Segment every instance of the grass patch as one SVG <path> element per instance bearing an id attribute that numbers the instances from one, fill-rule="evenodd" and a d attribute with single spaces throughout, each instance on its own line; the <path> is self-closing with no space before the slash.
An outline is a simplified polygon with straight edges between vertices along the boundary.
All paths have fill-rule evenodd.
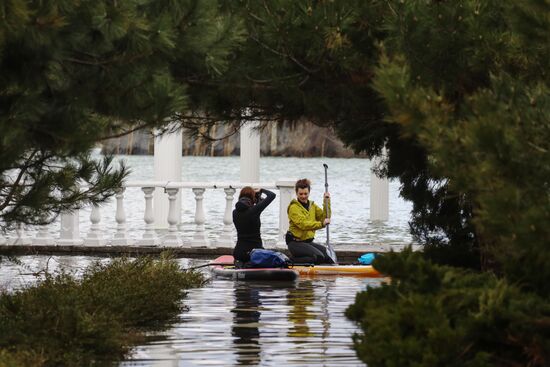
<path id="1" fill-rule="evenodd" d="M 126 356 L 132 347 L 144 339 L 144 332 L 161 329 L 173 321 L 186 309 L 182 302 L 186 289 L 203 285 L 205 280 L 201 272 L 181 270 L 174 259 L 164 256 L 159 259 L 144 257 L 135 259 L 119 258 L 108 264 L 95 263 L 86 269 L 79 279 L 68 273 L 46 274 L 45 278 L 34 285 L 10 294 L 5 292 L 0 295 L 0 366 L 72 366 L 100 364 L 121 359 Z"/>

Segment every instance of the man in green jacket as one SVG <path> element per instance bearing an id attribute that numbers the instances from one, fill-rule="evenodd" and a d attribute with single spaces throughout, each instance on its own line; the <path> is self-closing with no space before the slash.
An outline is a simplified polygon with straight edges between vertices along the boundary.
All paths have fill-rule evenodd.
<path id="1" fill-rule="evenodd" d="M 325 202 L 322 209 L 309 199 L 311 184 L 307 178 L 296 181 L 295 188 L 297 199 L 293 199 L 288 206 L 289 230 L 286 235 L 285 239 L 289 250 L 295 263 L 331 264 L 333 262 L 327 254 L 325 246 L 313 242 L 316 230 L 323 228 L 330 223 L 330 206 L 329 201 L 330 195 L 327 191 L 324 195 Z"/>

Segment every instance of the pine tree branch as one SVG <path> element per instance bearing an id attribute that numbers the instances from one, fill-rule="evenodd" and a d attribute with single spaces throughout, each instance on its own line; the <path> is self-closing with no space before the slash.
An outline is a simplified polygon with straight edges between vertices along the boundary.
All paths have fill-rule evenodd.
<path id="1" fill-rule="evenodd" d="M 128 130 L 125 130 L 121 132 L 109 135 L 106 135 L 98 138 L 98 141 L 102 141 L 110 139 L 119 138 L 127 135 L 147 127 L 152 127 L 156 124 L 153 123 L 147 122 L 142 124 Z"/>
<path id="2" fill-rule="evenodd" d="M 299 77 L 303 75 L 302 73 L 296 73 L 291 75 L 278 77 L 279 78 L 263 79 L 255 79 L 248 75 L 245 75 L 245 78 L 255 83 L 261 84 L 265 84 L 269 83 L 276 82 L 293 79 Z"/>
<path id="3" fill-rule="evenodd" d="M 145 53 L 136 54 L 131 56 L 119 57 L 114 57 L 110 59 L 102 60 L 96 60 L 92 61 L 79 59 L 72 57 L 64 58 L 63 60 L 75 63 L 104 67 L 105 65 L 112 64 L 129 64 L 137 60 L 150 56 L 151 52 L 143 52 Z"/>
<path id="4" fill-rule="evenodd" d="M 18 187 L 20 187 L 20 181 L 22 180 L 24 175 L 28 168 L 32 166 L 33 165 L 29 165 L 25 166 L 20 169 L 17 177 L 13 184 L 8 186 L 9 185 L 3 186 L 6 187 L 10 187 L 11 185 L 11 189 L 4 200 L 4 201 L 0 206 L 0 212 L 10 205 L 10 203 Z M 27 161 L 32 160 L 38 151 L 39 150 L 34 150 L 36 151 L 31 152 L 30 156 Z"/>
<path id="5" fill-rule="evenodd" d="M 252 87 L 261 90 L 275 90 L 276 88 L 272 86 L 260 85 L 254 85 L 254 86 L 243 84 L 230 83 L 211 81 L 205 81 L 189 79 L 183 79 L 188 83 L 192 85 L 207 86 L 217 87 L 224 86 L 222 87 L 237 88 L 247 90 Z"/>

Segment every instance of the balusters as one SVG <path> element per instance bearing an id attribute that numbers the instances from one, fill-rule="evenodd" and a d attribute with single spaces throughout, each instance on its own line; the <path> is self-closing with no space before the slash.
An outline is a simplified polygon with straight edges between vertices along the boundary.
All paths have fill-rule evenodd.
<path id="1" fill-rule="evenodd" d="M 177 227 L 178 221 L 178 217 L 176 207 L 176 197 L 178 193 L 179 189 L 177 188 L 165 188 L 165 191 L 168 195 L 169 205 L 168 214 L 168 218 L 167 220 L 169 225 L 168 234 L 165 235 L 163 239 L 163 246 L 183 246 L 183 241 L 179 235 Z"/>
<path id="2" fill-rule="evenodd" d="M 37 227 L 37 234 L 31 238 L 25 234 L 23 226 L 18 226 L 16 239 L 14 235 L 0 235 L 0 245 L 50 245 L 71 246 L 77 245 L 96 246 L 132 246 L 133 244 L 141 246 L 181 246 L 185 244 L 194 247 L 234 247 L 236 236 L 232 220 L 232 212 L 236 189 L 227 183 L 223 184 L 225 207 L 223 218 L 223 227 L 215 240 L 209 240 L 207 230 L 204 203 L 204 196 L 207 189 L 216 186 L 200 182 L 190 184 L 178 182 L 171 184 L 152 182 L 130 183 L 129 187 L 141 187 L 144 197 L 143 231 L 139 239 L 132 239 L 128 226 L 125 210 L 125 188 L 120 188 L 115 195 L 115 210 L 116 229 L 115 233 L 107 234 L 103 219 L 105 207 L 92 206 L 89 216 L 90 228 L 85 236 L 80 237 L 79 224 L 79 211 L 66 212 L 61 214 L 59 239 L 55 238 L 49 234 L 46 226 Z M 182 188 L 177 186 L 192 188 L 195 201 L 194 226 L 189 242 L 182 240 L 182 233 L 178 227 L 181 215 L 176 204 L 178 195 Z M 168 204 L 167 221 L 169 225 L 167 234 L 160 239 L 155 226 L 153 196 L 155 188 L 165 187 L 164 192 L 168 197 Z M 286 216 L 286 209 L 292 197 L 294 181 L 284 181 L 276 182 L 280 195 L 279 232 L 277 246 L 285 247 L 284 234 L 288 226 L 288 220 Z M 221 201 L 215 205 L 222 205 Z"/>
<path id="3" fill-rule="evenodd" d="M 123 202 L 124 198 L 124 194 L 125 188 L 123 187 L 117 191 L 115 195 L 116 201 L 116 210 L 115 219 L 117 223 L 117 228 L 112 241 L 112 246 L 126 246 L 132 244 L 132 240 L 128 237 L 126 227 L 126 217 Z"/>
<path id="4" fill-rule="evenodd" d="M 191 246 L 202 247 L 208 247 L 210 244 L 208 240 L 206 235 L 204 226 L 205 220 L 205 216 L 203 206 L 203 195 L 205 191 L 205 188 L 193 188 L 192 190 L 195 196 L 196 205 L 195 216 L 195 232 L 193 238 L 191 242 Z"/>
<path id="5" fill-rule="evenodd" d="M 154 216 L 152 200 L 155 187 L 141 187 L 142 191 L 144 192 L 145 204 L 145 211 L 144 215 L 145 227 L 145 231 L 143 235 L 141 240 L 138 241 L 138 244 L 144 246 L 157 246 L 160 244 L 160 240 L 156 234 L 154 227 Z"/>
<path id="6" fill-rule="evenodd" d="M 104 238 L 103 233 L 100 226 L 101 216 L 100 210 L 98 205 L 92 205 L 90 216 L 91 225 L 87 236 L 84 242 L 84 246 L 103 246 L 107 244 L 107 240 Z"/>
<path id="7" fill-rule="evenodd" d="M 230 187 L 228 188 L 224 188 L 226 203 L 224 216 L 223 220 L 224 226 L 223 230 L 218 239 L 217 244 L 219 246 L 230 247 L 234 246 L 233 224 L 232 215 L 233 198 L 236 191 L 234 188 Z"/>

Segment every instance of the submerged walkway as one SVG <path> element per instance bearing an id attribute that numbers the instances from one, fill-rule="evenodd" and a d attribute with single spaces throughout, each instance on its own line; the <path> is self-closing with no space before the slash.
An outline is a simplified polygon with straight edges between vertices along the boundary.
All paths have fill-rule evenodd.
<path id="1" fill-rule="evenodd" d="M 93 246 L 71 245 L 0 245 L 0 255 L 76 255 L 99 256 L 118 256 L 159 255 L 163 252 L 171 252 L 175 257 L 179 257 L 203 259 L 213 259 L 222 255 L 231 255 L 233 249 L 228 247 L 193 247 L 145 246 Z M 357 246 L 345 245 L 336 245 L 334 246 L 339 262 L 343 264 L 356 262 L 358 257 L 367 252 L 387 252 L 391 250 L 398 251 L 403 249 L 404 245 L 365 245 L 358 249 Z M 279 251 L 283 252 L 289 255 L 287 249 L 273 248 Z M 265 247 L 270 249 L 273 247 L 267 246 Z"/>

